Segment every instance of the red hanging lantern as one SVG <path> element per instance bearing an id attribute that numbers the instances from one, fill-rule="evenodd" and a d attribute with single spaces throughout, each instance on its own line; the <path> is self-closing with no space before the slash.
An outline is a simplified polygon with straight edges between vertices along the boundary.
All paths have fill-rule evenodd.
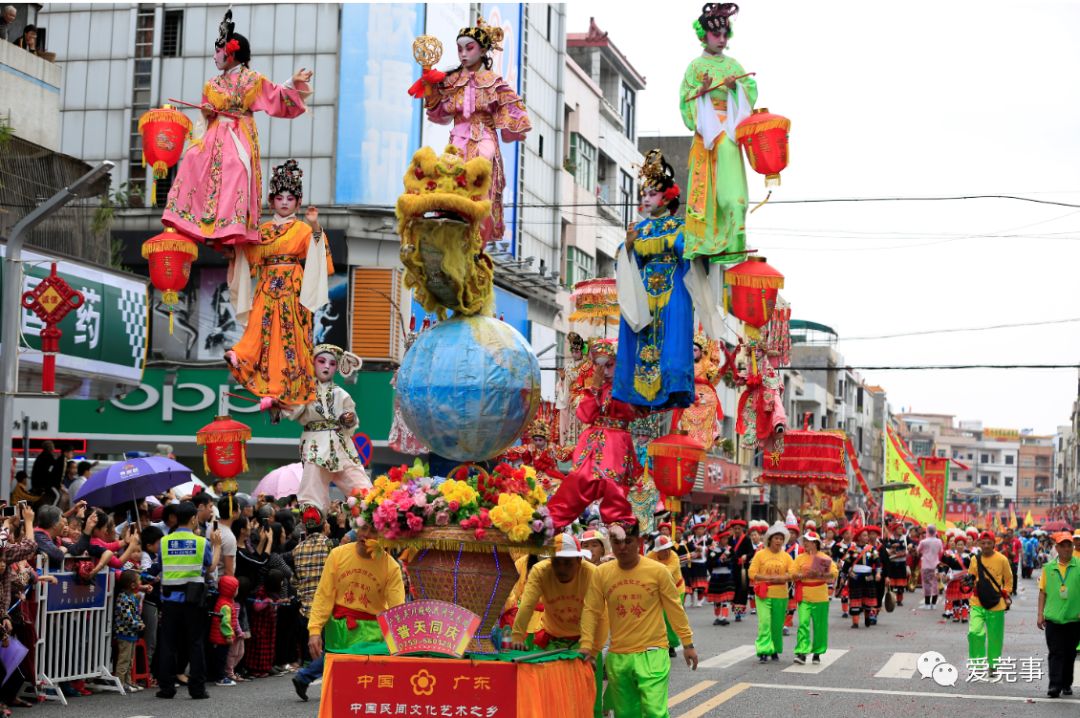
<path id="1" fill-rule="evenodd" d="M 754 170 L 766 176 L 765 187 L 780 186 L 780 172 L 786 168 L 789 159 L 788 138 L 790 127 L 790 120 L 781 116 L 769 113 L 768 108 L 756 109 L 747 119 L 739 123 L 736 129 L 736 141 L 745 151 L 749 163 Z"/>
<path id="2" fill-rule="evenodd" d="M 139 119 L 138 130 L 142 136 L 143 166 L 151 166 L 154 180 L 155 190 L 151 195 L 151 204 L 156 196 L 156 181 L 167 177 L 169 169 L 178 163 L 182 154 L 185 141 L 192 128 L 192 123 L 184 114 L 170 105 L 164 105 L 161 109 L 155 108 L 144 113 Z"/>
<path id="3" fill-rule="evenodd" d="M 204 470 L 224 479 L 230 479 L 247 470 L 246 451 L 245 442 L 251 438 L 251 430 L 248 426 L 227 416 L 216 416 L 214 421 L 200 429 L 196 435 L 197 445 L 204 446 Z"/>
<path id="4" fill-rule="evenodd" d="M 784 287 L 784 276 L 766 262 L 765 258 L 753 256 L 741 263 L 725 271 L 725 281 L 730 287 L 731 300 L 730 312 L 750 326 L 760 328 L 767 323 L 775 306 L 778 290 Z"/>
<path id="5" fill-rule="evenodd" d="M 169 322 L 169 334 L 173 333 L 172 307 L 179 302 L 178 292 L 186 287 L 189 279 L 192 265 L 198 255 L 198 247 L 196 242 L 178 233 L 173 228 L 167 228 L 161 233 L 144 242 L 142 246 L 142 257 L 148 260 L 151 281 L 155 288 L 162 292 L 164 304 L 170 309 Z"/>
<path id="6" fill-rule="evenodd" d="M 686 432 L 677 432 L 655 439 L 648 445 L 647 455 L 654 460 L 651 475 L 658 490 L 664 496 L 684 496 L 692 490 L 697 476 L 698 464 L 705 459 L 705 451 L 703 445 L 688 436 Z"/>

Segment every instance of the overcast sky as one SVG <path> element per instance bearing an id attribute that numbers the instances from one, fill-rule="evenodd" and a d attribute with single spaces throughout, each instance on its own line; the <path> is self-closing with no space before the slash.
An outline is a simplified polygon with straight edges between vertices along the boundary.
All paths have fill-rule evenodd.
<path id="1" fill-rule="evenodd" d="M 796 317 L 830 325 L 841 335 L 838 349 L 850 365 L 1079 363 L 1080 323 L 869 341 L 854 337 L 1080 317 L 1080 80 L 1080 46 L 1074 35 L 1080 24 L 1080 3 L 1049 0 L 879 3 L 846 1 L 769 0 L 742 3 L 729 53 L 756 76 L 760 91 L 758 105 L 791 118 L 791 162 L 773 199 L 1012 194 L 1079 205 L 1067 207 L 999 200 L 801 205 L 768 204 L 748 219 L 748 242 L 787 276 L 785 294 Z M 1051 433 L 1068 422 L 1078 383 L 1077 371 L 1068 370 L 866 371 L 863 377 L 886 388 L 892 409 L 952 414 L 996 426 Z M 688 62 L 701 51 L 691 27 L 702 3 L 672 1 L 639 5 L 643 11 L 626 12 L 627 3 L 570 1 L 568 32 L 585 32 L 591 15 L 649 83 L 638 99 L 638 134 L 687 134 L 678 112 L 677 87 Z M 746 167 L 752 200 L 764 197 L 763 178 Z"/>

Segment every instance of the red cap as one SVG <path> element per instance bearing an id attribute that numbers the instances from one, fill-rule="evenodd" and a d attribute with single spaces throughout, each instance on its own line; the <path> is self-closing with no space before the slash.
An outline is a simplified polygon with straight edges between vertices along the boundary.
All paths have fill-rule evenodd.
<path id="1" fill-rule="evenodd" d="M 880 527 L 873 525 L 867 525 L 862 528 L 862 530 L 867 532 L 876 534 L 880 536 L 882 532 Z"/>
<path id="2" fill-rule="evenodd" d="M 985 530 L 979 534 L 979 540 L 987 539 L 992 541 L 996 540 L 995 534 L 989 530 Z"/>
<path id="3" fill-rule="evenodd" d="M 747 522 L 741 519 L 735 519 L 728 521 L 728 528 L 738 526 L 747 527 Z"/>

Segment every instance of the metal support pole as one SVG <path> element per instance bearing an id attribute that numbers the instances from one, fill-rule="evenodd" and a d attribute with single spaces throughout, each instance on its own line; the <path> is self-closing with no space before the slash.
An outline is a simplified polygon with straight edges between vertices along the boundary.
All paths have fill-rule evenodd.
<path id="1" fill-rule="evenodd" d="M 3 297 L 4 317 L 0 336 L 0 426 L 0 498 L 6 500 L 10 497 L 12 477 L 12 443 L 14 428 L 14 396 L 18 389 L 18 363 L 21 314 L 22 275 L 21 258 L 24 236 L 40 223 L 63 207 L 114 167 L 114 163 L 105 161 L 34 209 L 15 225 L 7 241 L 3 267 Z"/>

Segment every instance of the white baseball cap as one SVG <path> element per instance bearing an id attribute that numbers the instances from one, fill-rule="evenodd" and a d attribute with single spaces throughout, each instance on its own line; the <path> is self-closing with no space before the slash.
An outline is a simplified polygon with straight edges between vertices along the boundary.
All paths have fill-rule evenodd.
<path id="1" fill-rule="evenodd" d="M 561 533 L 555 540 L 555 545 L 556 551 L 553 556 L 560 558 L 583 558 L 591 556 L 590 552 L 581 549 L 580 543 L 571 533 Z"/>
<path id="2" fill-rule="evenodd" d="M 660 535 L 653 546 L 653 551 L 673 550 L 674 546 L 671 538 L 666 535 Z"/>

